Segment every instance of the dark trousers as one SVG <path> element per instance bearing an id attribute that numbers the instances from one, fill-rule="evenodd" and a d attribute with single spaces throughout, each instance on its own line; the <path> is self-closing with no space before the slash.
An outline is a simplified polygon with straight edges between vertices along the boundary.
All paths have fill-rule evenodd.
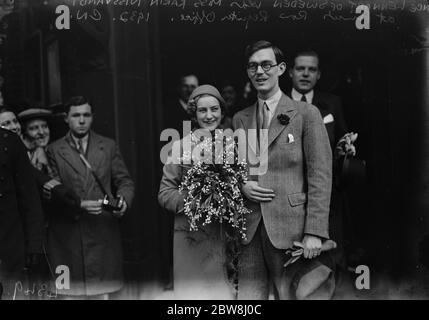
<path id="1" fill-rule="evenodd" d="M 242 246 L 241 253 L 239 260 L 238 277 L 238 300 L 268 300 L 271 284 L 273 284 L 275 295 L 280 299 L 291 299 L 290 289 L 291 280 L 289 274 L 283 266 L 287 259 L 285 254 L 285 250 L 276 249 L 271 243 L 268 237 L 265 226 L 261 220 L 254 237 L 249 244 Z"/>
<path id="2" fill-rule="evenodd" d="M 330 299 L 333 294 L 335 286 L 334 274 L 332 270 L 317 259 L 308 260 L 303 258 L 285 268 L 283 266 L 288 258 L 284 249 L 278 249 L 273 246 L 269 238 L 262 220 L 261 221 L 254 237 L 249 244 L 242 246 L 239 260 L 238 275 L 238 300 L 267 300 L 272 286 L 275 298 L 280 300 L 303 299 Z"/>

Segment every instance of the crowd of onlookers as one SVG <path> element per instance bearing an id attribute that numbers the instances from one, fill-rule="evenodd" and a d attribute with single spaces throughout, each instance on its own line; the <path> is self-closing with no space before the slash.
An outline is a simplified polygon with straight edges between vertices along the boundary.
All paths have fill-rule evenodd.
<path id="1" fill-rule="evenodd" d="M 71 97 L 65 105 L 66 111 L 64 119 L 70 130 L 65 136 L 54 142 L 50 141 L 50 126 L 54 116 L 50 110 L 35 108 L 25 110 L 16 115 L 11 109 L 1 107 L 0 112 L 2 166 L 1 171 L 0 239 L 0 280 L 3 299 L 21 299 L 26 297 L 19 288 L 24 284 L 36 288 L 34 297 L 41 297 L 37 293 L 41 290 L 55 297 L 79 299 L 83 298 L 106 299 L 109 293 L 118 291 L 122 285 L 122 254 L 119 221 L 131 204 L 134 193 L 134 185 L 115 142 L 92 131 L 93 115 L 93 106 L 84 96 Z"/>

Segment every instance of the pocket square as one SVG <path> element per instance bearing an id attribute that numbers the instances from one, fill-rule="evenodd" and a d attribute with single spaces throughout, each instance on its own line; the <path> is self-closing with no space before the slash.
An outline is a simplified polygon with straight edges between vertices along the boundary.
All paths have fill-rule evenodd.
<path id="1" fill-rule="evenodd" d="M 294 138 L 295 137 L 291 134 L 288 134 L 288 143 L 291 143 L 295 141 Z"/>
<path id="2" fill-rule="evenodd" d="M 325 124 L 329 123 L 334 122 L 334 118 L 332 114 L 329 114 L 323 118 L 323 120 L 324 124 Z"/>

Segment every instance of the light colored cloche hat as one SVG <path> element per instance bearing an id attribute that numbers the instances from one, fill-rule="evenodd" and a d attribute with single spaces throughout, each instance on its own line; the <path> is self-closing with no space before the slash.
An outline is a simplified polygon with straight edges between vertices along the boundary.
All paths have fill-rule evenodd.
<path id="1" fill-rule="evenodd" d="M 193 100 L 197 97 L 205 94 L 210 95 L 218 99 L 224 109 L 226 105 L 225 101 L 218 90 L 213 86 L 211 85 L 206 84 L 198 87 L 193 91 L 189 98 L 189 101 Z"/>

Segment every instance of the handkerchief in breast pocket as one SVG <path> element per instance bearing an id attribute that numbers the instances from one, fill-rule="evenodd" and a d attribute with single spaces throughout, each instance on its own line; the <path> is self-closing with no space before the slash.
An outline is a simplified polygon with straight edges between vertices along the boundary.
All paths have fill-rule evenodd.
<path id="1" fill-rule="evenodd" d="M 324 124 L 328 124 L 329 123 L 334 122 L 334 118 L 332 114 L 329 114 L 323 118 L 323 120 Z"/>

